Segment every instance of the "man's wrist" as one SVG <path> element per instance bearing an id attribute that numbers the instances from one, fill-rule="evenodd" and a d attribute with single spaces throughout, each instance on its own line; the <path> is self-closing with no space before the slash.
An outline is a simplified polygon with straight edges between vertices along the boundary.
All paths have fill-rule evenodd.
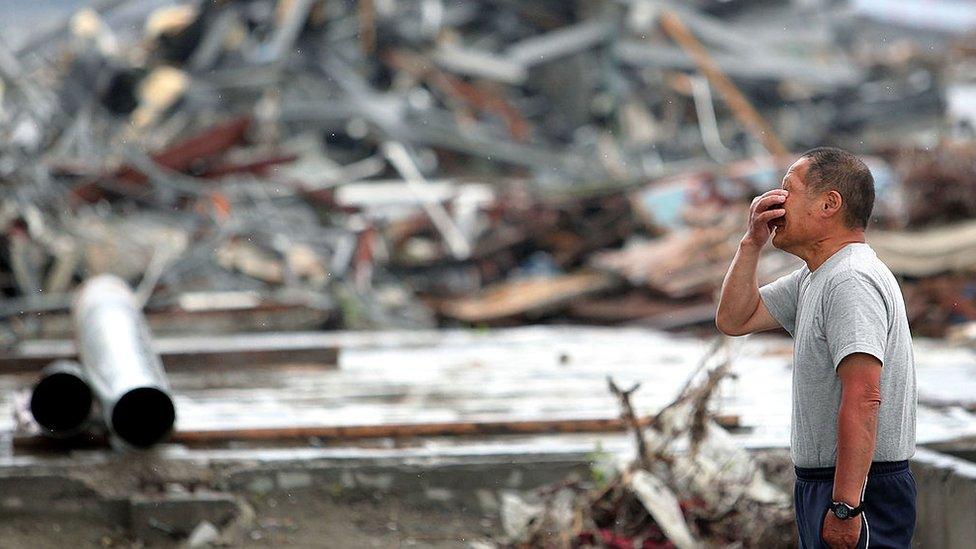
<path id="1" fill-rule="evenodd" d="M 753 239 L 746 235 L 741 239 L 739 244 L 739 248 L 745 251 L 754 252 L 758 253 L 761 249 L 765 242 L 757 242 Z"/>
<path id="2" fill-rule="evenodd" d="M 853 507 L 860 505 L 861 501 L 860 496 L 860 492 L 856 496 L 846 495 L 837 494 L 832 497 L 832 502 L 841 502 L 849 505 Z"/>
<path id="3" fill-rule="evenodd" d="M 832 492 L 832 501 L 845 503 L 853 507 L 860 505 L 864 482 L 854 485 L 846 478 L 842 480 L 839 474 L 835 474 L 834 483 L 834 488 Z M 842 471 L 838 470 L 838 473 Z"/>

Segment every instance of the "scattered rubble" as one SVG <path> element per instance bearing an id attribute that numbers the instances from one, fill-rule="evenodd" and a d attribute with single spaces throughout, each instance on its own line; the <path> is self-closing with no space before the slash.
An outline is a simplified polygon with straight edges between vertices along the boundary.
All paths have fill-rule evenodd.
<path id="1" fill-rule="evenodd" d="M 817 2 L 485 1 L 191 1 L 169 6 L 137 0 L 101 1 L 17 44 L 0 43 L 0 360 L 7 372 L 35 371 L 52 360 L 73 358 L 71 298 L 86 279 L 113 273 L 133 288 L 167 369 L 192 361 L 229 368 L 289 358 L 332 368 L 341 344 L 303 337 L 312 329 L 394 330 L 452 326 L 492 326 L 551 321 L 711 330 L 716 294 L 742 228 L 750 198 L 777 185 L 793 153 L 821 144 L 838 144 L 865 156 L 877 179 L 878 200 L 869 240 L 902 281 L 913 331 L 972 344 L 976 305 L 974 242 L 973 51 L 964 21 L 937 7 L 928 18 L 913 18 L 910 6 L 883 10 L 873 1 L 848 8 Z M 372 395 L 400 395 L 382 425 L 207 425 L 174 431 L 176 444 L 320 444 L 345 437 L 376 440 L 464 434 L 599 433 L 631 426 L 639 457 L 596 482 L 567 481 L 530 497 L 503 495 L 501 509 L 512 545 L 724 546 L 736 539 L 758 546 L 790 544 L 789 498 L 766 481 L 751 458 L 732 443 L 705 405 L 723 371 L 720 362 L 657 416 L 639 419 L 629 406 L 630 391 L 611 385 L 626 412 L 622 417 L 479 418 L 474 414 L 409 417 L 437 392 L 406 396 L 383 386 Z M 122 501 L 129 513 L 142 513 L 140 538 L 184 539 L 189 545 L 285 541 L 296 527 L 289 519 L 254 518 L 228 494 L 143 493 Z M 798 266 L 795 258 L 768 248 L 760 260 L 760 281 L 771 280 Z M 196 512 L 172 522 L 159 517 L 167 500 L 179 513 L 211 497 L 220 516 Z M 453 493 L 438 485 L 417 492 L 446 503 Z M 898 41 L 883 38 L 889 21 L 910 28 Z M 23 426 L 27 399 L 19 398 L 17 425 Z"/>
<path id="2" fill-rule="evenodd" d="M 62 334 L 70 293 L 83 279 L 108 271 L 137 287 L 151 325 L 159 315 L 177 315 L 161 332 L 196 329 L 272 330 L 290 317 L 288 328 L 399 328 L 563 320 L 606 323 L 633 322 L 677 328 L 708 322 L 708 306 L 742 219 L 734 213 L 745 199 L 776 185 L 790 152 L 821 143 L 848 144 L 861 152 L 879 152 L 876 172 L 892 172 L 893 184 L 879 190 L 879 228 L 913 230 L 966 219 L 972 214 L 970 146 L 903 147 L 875 135 L 879 128 L 938 122 L 947 96 L 956 131 L 966 125 L 959 103 L 972 54 L 950 28 L 928 49 L 907 46 L 883 52 L 862 39 L 837 40 L 876 15 L 869 10 L 846 24 L 787 5 L 763 8 L 782 25 L 767 25 L 705 6 L 635 1 L 584 3 L 446 3 L 435 10 L 419 2 L 190 2 L 164 8 L 133 0 L 103 3 L 76 13 L 60 27 L 0 49 L 3 127 L 0 200 L 0 292 L 0 343 Z M 763 259 L 765 278 L 788 270 L 789 260 L 773 252 Z M 492 299 L 503 291 L 509 303 L 489 311 L 477 300 Z M 284 311 L 278 318 L 247 322 L 270 308 Z M 227 292 L 251 296 L 228 309 Z M 932 276 L 908 267 L 906 277 Z"/>
<path id="3" fill-rule="evenodd" d="M 514 494 L 507 495 L 502 502 L 502 516 L 509 547 L 606 547 L 621 548 L 644 547 L 726 547 L 731 542 L 744 543 L 746 547 L 788 546 L 793 543 L 791 502 L 788 494 L 766 480 L 758 464 L 708 417 L 707 404 L 718 382 L 727 373 L 728 361 L 719 340 L 677 399 L 655 416 L 648 427 L 641 425 L 630 403 L 630 395 L 639 388 L 639 384 L 624 392 L 609 379 L 610 390 L 619 397 L 624 419 L 629 422 L 637 444 L 637 460 L 618 466 L 616 474 L 602 482 L 571 480 L 535 491 L 535 503 Z"/>

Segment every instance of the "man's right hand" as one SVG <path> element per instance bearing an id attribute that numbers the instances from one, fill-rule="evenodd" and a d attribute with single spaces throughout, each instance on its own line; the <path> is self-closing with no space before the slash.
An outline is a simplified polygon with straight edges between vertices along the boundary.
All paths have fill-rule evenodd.
<path id="1" fill-rule="evenodd" d="M 760 248 L 767 242 L 771 234 L 770 222 L 786 214 L 782 206 L 789 193 L 784 189 L 773 189 L 755 198 L 751 203 L 748 226 L 746 234 L 743 238 L 743 243 Z"/>

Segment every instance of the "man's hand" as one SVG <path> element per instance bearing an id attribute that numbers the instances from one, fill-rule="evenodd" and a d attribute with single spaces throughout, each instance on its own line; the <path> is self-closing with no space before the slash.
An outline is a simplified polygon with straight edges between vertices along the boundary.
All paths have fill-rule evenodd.
<path id="1" fill-rule="evenodd" d="M 854 549 L 857 545 L 860 537 L 862 520 L 861 515 L 845 520 L 838 519 L 832 512 L 828 511 L 822 527 L 822 535 L 823 539 L 831 549 Z"/>
<path id="2" fill-rule="evenodd" d="M 748 227 L 742 242 L 761 248 L 770 237 L 772 230 L 769 222 L 786 214 L 782 206 L 789 193 L 784 189 L 773 189 L 755 198 L 751 203 Z"/>

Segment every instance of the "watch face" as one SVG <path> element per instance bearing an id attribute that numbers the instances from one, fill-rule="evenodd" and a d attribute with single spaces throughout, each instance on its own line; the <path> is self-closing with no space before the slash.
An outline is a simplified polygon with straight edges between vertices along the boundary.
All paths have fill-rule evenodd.
<path id="1" fill-rule="evenodd" d="M 848 519 L 849 511 L 846 506 L 841 505 L 837 505 L 834 510 L 837 517 L 841 519 Z"/>

